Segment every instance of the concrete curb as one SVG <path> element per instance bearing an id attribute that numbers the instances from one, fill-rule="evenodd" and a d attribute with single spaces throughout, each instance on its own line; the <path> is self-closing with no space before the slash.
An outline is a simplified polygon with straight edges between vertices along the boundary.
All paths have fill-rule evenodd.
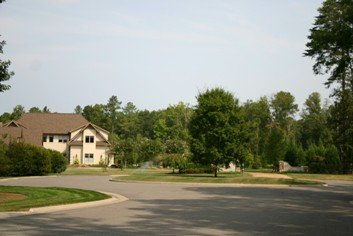
<path id="1" fill-rule="evenodd" d="M 25 179 L 36 179 L 41 178 L 54 177 L 58 177 L 58 175 L 52 175 L 48 176 L 28 176 L 16 177 L 6 178 L 0 179 L 0 183 L 1 182 L 12 180 Z"/>
<path id="2" fill-rule="evenodd" d="M 121 195 L 107 192 L 96 191 L 98 192 L 106 194 L 111 196 L 111 198 L 103 200 L 87 202 L 68 204 L 62 205 L 48 206 L 44 207 L 32 208 L 28 211 L 16 212 L 0 212 L 0 219 L 2 219 L 13 216 L 29 215 L 34 214 L 39 214 L 56 212 L 61 211 L 78 209 L 92 207 L 101 206 L 120 203 L 129 200 L 129 199 Z"/>

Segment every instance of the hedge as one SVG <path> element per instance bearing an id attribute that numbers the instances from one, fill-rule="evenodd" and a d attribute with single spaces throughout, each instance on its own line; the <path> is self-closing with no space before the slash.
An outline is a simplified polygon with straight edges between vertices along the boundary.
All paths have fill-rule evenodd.
<path id="1" fill-rule="evenodd" d="M 66 158 L 60 153 L 56 151 L 50 150 L 45 149 L 45 148 L 23 143 L 12 143 L 7 146 L 3 143 L 0 143 L 0 176 L 22 176 L 45 175 L 51 173 L 59 173 L 65 171 L 67 163 L 66 162 Z"/>

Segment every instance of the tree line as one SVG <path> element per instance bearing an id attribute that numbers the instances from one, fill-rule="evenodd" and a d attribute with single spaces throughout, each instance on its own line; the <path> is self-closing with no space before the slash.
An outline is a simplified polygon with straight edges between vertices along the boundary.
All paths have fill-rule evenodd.
<path id="1" fill-rule="evenodd" d="M 314 74 L 329 74 L 325 85 L 332 89 L 333 104 L 324 103 L 318 93 L 312 93 L 305 102 L 302 111 L 297 115 L 299 111 L 293 95 L 282 90 L 271 97 L 262 97 L 255 101 L 250 100 L 242 104 L 230 93 L 218 88 L 208 90 L 198 96 L 198 104 L 192 108 L 183 102 L 158 111 L 138 110 L 133 103 L 127 103 L 123 108 L 116 96 L 112 96 L 107 103 L 76 107 L 75 112 L 82 115 L 88 120 L 110 131 L 110 140 L 118 158 L 124 166 L 150 160 L 180 169 L 193 169 L 191 163 L 212 165 L 216 176 L 218 165 L 228 165 L 231 159 L 241 165 L 256 167 L 274 165 L 280 160 L 285 160 L 294 165 L 308 165 L 312 172 L 351 172 L 353 168 L 353 26 L 353 2 L 349 0 L 325 0 L 318 10 L 318 14 L 309 34 L 304 55 L 315 60 L 313 67 Z M 0 59 L 0 93 L 11 87 L 2 83 L 9 80 L 14 73 L 9 71 L 10 61 Z M 25 112 L 24 107 L 20 105 L 15 107 L 12 113 L 4 113 L 0 118 L 1 122 L 17 119 Z M 34 107 L 29 112 L 50 112 L 48 108 L 42 110 Z M 2 54 L 5 41 L 0 41 L 0 55 Z"/>
<path id="2" fill-rule="evenodd" d="M 110 135 L 109 139 L 116 154 L 116 158 L 122 166 L 138 165 L 143 162 L 152 161 L 158 164 L 182 170 L 186 170 L 191 163 L 202 164 L 227 165 L 231 161 L 251 168 L 269 167 L 277 164 L 279 160 L 284 160 L 295 166 L 308 165 L 313 172 L 341 172 L 343 165 L 333 139 L 334 131 L 331 124 L 335 105 L 322 100 L 320 94 L 316 92 L 310 94 L 303 105 L 303 109 L 299 111 L 295 98 L 291 93 L 283 91 L 278 92 L 270 97 L 263 96 L 257 100 L 249 100 L 242 104 L 230 93 L 216 87 L 198 95 L 198 106 L 192 107 L 182 102 L 157 111 L 140 110 L 130 101 L 123 106 L 116 96 L 111 96 L 106 104 L 87 105 L 82 108 L 79 104 L 73 111 L 82 115 L 89 121 L 109 131 Z M 219 141 L 220 149 L 225 148 L 229 153 L 228 158 L 219 157 L 219 161 L 204 161 L 214 154 L 216 159 L 217 154 L 211 152 L 205 152 L 206 156 L 197 156 L 195 149 L 199 148 L 196 141 L 198 136 L 215 132 L 207 145 L 218 142 L 219 137 L 226 137 Z M 13 118 L 17 118 L 26 111 L 22 105 L 16 105 L 11 113 L 5 113 L 0 116 L 0 121 L 4 123 Z M 36 108 L 30 108 L 28 112 L 50 112 L 46 106 L 43 110 Z M 228 143 L 228 135 L 235 136 L 235 143 Z M 202 123 L 209 122 L 209 126 L 202 130 Z M 227 126 L 223 124 L 226 119 L 233 119 Z M 224 110 L 216 110 L 211 107 L 219 107 Z M 230 116 L 226 117 L 229 112 L 233 112 Z M 219 129 L 213 131 L 215 127 Z"/>

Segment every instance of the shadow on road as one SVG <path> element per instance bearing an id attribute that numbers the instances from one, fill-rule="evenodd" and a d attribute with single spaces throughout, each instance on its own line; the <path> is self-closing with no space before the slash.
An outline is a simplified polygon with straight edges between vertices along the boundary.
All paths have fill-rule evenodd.
<path id="1" fill-rule="evenodd" d="M 353 206 L 348 202 L 353 200 L 353 193 L 348 193 L 325 191 L 316 191 L 288 189 L 275 189 L 256 187 L 203 187 L 184 187 L 183 191 L 189 192 L 192 197 L 168 199 L 136 200 L 124 203 L 114 209 L 108 207 L 107 212 L 114 210 L 118 215 L 122 212 L 121 218 L 108 222 L 99 218 L 95 219 L 84 217 L 68 217 L 65 213 L 52 215 L 45 214 L 37 215 L 15 216 L 1 221 L 0 235 L 6 235 L 10 232 L 28 235 L 133 235 L 137 234 L 144 235 L 230 235 L 239 234 L 244 235 L 265 234 L 277 235 L 281 234 L 290 235 L 350 235 L 353 231 Z"/>

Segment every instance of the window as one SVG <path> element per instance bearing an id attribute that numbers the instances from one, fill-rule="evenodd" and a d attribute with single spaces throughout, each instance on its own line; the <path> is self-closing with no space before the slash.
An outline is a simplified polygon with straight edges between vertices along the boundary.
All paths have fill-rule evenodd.
<path id="1" fill-rule="evenodd" d="M 89 164 L 87 163 L 94 163 L 94 155 L 91 153 L 85 153 L 85 161 L 84 159 L 85 163 Z"/>
<path id="2" fill-rule="evenodd" d="M 53 142 L 54 141 L 54 137 L 53 136 L 49 136 L 49 142 Z"/>
<path id="3" fill-rule="evenodd" d="M 94 143 L 94 136 L 85 136 L 85 142 L 88 143 Z"/>
<path id="4" fill-rule="evenodd" d="M 43 140 L 41 141 L 46 142 L 47 142 L 47 136 L 43 136 Z"/>
<path id="5" fill-rule="evenodd" d="M 58 142 L 61 143 L 66 143 L 67 141 L 67 137 L 65 136 L 59 136 L 58 138 Z"/>

